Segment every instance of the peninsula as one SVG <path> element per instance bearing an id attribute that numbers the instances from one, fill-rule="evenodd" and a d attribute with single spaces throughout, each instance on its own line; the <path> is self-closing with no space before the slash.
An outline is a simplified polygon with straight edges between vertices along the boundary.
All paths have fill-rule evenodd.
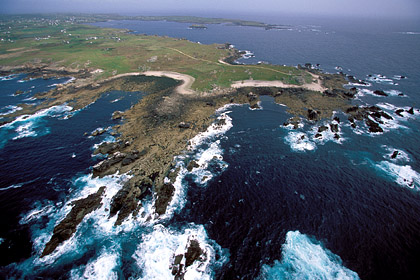
<path id="1" fill-rule="evenodd" d="M 11 122 L 20 115 L 33 113 L 55 105 L 68 104 L 76 110 L 94 102 L 105 92 L 111 90 L 140 91 L 148 93 L 141 101 L 125 112 L 116 112 L 113 117 L 125 119 L 121 126 L 114 127 L 114 131 L 120 135 L 116 143 L 102 143 L 95 153 L 102 153 L 107 157 L 92 168 L 93 176 L 104 176 L 118 172 L 133 175 L 113 199 L 109 215 L 118 217 L 114 225 L 119 226 L 130 215 L 137 216 L 145 195 L 152 193 L 155 212 L 149 219 L 158 219 L 165 213 L 175 191 L 174 182 L 177 172 L 173 159 L 187 148 L 189 140 L 209 127 L 215 120 L 214 114 L 217 109 L 229 103 L 249 104 L 253 108 L 258 108 L 259 95 L 272 95 L 278 103 L 285 104 L 293 117 L 287 124 L 295 125 L 305 120 L 313 122 L 332 118 L 335 110 L 347 112 L 352 119 L 369 121 L 372 128 L 376 127 L 370 115 L 384 116 L 377 108 L 360 108 L 350 104 L 356 90 L 342 87 L 348 82 L 343 74 L 325 74 L 309 66 L 293 67 L 266 64 L 256 65 L 246 65 L 234 63 L 243 54 L 228 43 L 224 44 L 203 45 L 183 39 L 131 34 L 128 30 L 95 28 L 84 23 L 125 18 L 113 15 L 40 15 L 36 16 L 2 16 L 0 20 L 0 74 L 28 73 L 28 77 L 44 78 L 55 77 L 75 77 L 72 81 L 35 96 L 43 100 L 38 106 L 21 105 L 23 109 L 2 117 L 1 123 Z M 72 212 L 57 226 L 51 239 L 47 244 L 42 256 L 52 253 L 60 243 L 71 237 L 83 217 L 98 207 L 103 189 L 98 193 L 76 202 Z M 226 23 L 267 28 L 274 27 L 261 23 L 220 19 L 209 19 L 185 17 L 136 17 L 137 20 L 167 20 L 197 24 L 211 24 Z"/>

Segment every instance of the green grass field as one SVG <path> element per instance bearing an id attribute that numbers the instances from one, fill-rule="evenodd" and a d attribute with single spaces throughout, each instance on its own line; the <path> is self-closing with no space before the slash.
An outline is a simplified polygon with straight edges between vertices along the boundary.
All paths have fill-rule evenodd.
<path id="1" fill-rule="evenodd" d="M 165 37 L 128 34 L 126 30 L 112 29 L 105 29 L 79 24 L 89 20 L 85 18 L 79 19 L 75 16 L 62 16 L 45 18 L 41 16 L 23 16 L 18 19 L 5 16 L 0 17 L 0 66 L 17 66 L 27 64 L 38 65 L 42 64 L 57 67 L 65 67 L 78 70 L 87 69 L 91 70 L 102 69 L 102 73 L 98 75 L 97 79 L 102 79 L 118 74 L 151 70 L 156 71 L 172 71 L 192 75 L 196 80 L 192 88 L 199 91 L 207 91 L 217 87 L 227 88 L 234 81 L 251 79 L 258 80 L 279 80 L 289 84 L 298 84 L 310 81 L 311 77 L 307 72 L 291 67 L 268 65 L 226 65 L 218 61 L 233 54 L 234 50 L 221 48 L 221 45 L 203 45 L 185 40 Z M 102 19 L 92 16 L 91 21 Z"/>

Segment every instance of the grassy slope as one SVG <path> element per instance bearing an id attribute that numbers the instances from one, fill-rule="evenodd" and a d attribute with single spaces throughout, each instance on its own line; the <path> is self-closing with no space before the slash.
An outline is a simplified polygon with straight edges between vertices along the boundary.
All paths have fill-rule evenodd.
<path id="1" fill-rule="evenodd" d="M 29 17 L 19 21 L 8 21 L 3 18 L 0 27 L 0 38 L 6 39 L 0 45 L 0 65 L 7 66 L 15 66 L 27 63 L 46 63 L 53 66 L 63 66 L 75 69 L 103 69 L 104 71 L 98 79 L 129 72 L 138 72 L 150 70 L 173 71 L 188 74 L 196 78 L 193 88 L 203 92 L 216 87 L 229 87 L 232 81 L 248 79 L 261 80 L 279 80 L 291 84 L 296 84 L 304 80 L 310 80 L 309 75 L 304 71 L 291 67 L 268 65 L 256 65 L 238 66 L 221 64 L 217 61 L 230 55 L 233 50 L 221 49 L 216 45 L 202 45 L 179 39 L 153 36 L 133 35 L 117 29 L 104 29 L 72 23 L 64 20 L 43 20 Z M 34 38 L 49 38 L 39 40 Z"/>

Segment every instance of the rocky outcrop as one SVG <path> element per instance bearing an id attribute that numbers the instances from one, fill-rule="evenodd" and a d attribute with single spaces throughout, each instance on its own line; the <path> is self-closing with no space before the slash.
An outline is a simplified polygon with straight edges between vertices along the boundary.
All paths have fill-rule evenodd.
<path id="1" fill-rule="evenodd" d="M 379 90 L 375 90 L 373 93 L 376 95 L 380 96 L 384 96 L 386 97 L 389 95 L 384 92 L 385 91 Z"/>
<path id="2" fill-rule="evenodd" d="M 94 176 L 97 176 L 99 172 L 100 173 L 101 173 L 105 171 L 113 165 L 122 161 L 127 155 L 127 154 L 119 152 L 115 152 L 117 153 L 112 154 L 112 156 L 100 162 L 93 166 L 93 172 Z"/>
<path id="3" fill-rule="evenodd" d="M 331 132 L 336 133 L 340 132 L 339 131 L 338 124 L 331 123 L 330 126 L 330 128 Z"/>
<path id="4" fill-rule="evenodd" d="M 408 110 L 407 111 L 409 114 L 414 115 L 414 108 L 412 107 Z"/>
<path id="5" fill-rule="evenodd" d="M 175 280 L 180 280 L 184 279 L 184 276 L 187 268 L 191 266 L 195 261 L 205 261 L 207 257 L 205 253 L 201 248 L 199 242 L 193 239 L 189 241 L 186 252 L 183 254 L 176 255 L 170 268 L 172 270 L 172 274 Z"/>
<path id="6" fill-rule="evenodd" d="M 175 190 L 174 186 L 170 183 L 164 183 L 163 185 L 155 187 L 156 198 L 155 203 L 155 211 L 159 216 L 165 214 L 166 212 L 167 207 L 172 199 L 172 198 L 174 194 Z"/>
<path id="7" fill-rule="evenodd" d="M 133 178 L 124 185 L 117 193 L 113 198 L 111 202 L 110 213 L 110 217 L 112 217 L 118 213 L 118 216 L 115 225 L 120 225 L 130 214 L 137 215 L 139 208 L 141 205 L 141 201 L 146 195 L 150 193 L 153 183 L 149 178 Z"/>
<path id="8" fill-rule="evenodd" d="M 96 130 L 92 132 L 91 136 L 94 136 L 95 137 L 100 135 L 106 132 L 106 130 L 104 129 L 96 129 Z"/>
<path id="9" fill-rule="evenodd" d="M 369 129 L 369 132 L 374 133 L 378 133 L 383 132 L 383 130 L 379 125 L 379 124 L 369 119 L 368 118 L 365 122 Z"/>
<path id="10" fill-rule="evenodd" d="M 399 155 L 399 151 L 395 150 L 391 156 L 391 159 L 394 159 Z"/>
<path id="11" fill-rule="evenodd" d="M 120 119 L 122 118 L 124 113 L 120 111 L 115 111 L 112 115 L 112 119 L 115 120 Z"/>
<path id="12" fill-rule="evenodd" d="M 293 117 L 287 120 L 287 121 L 283 123 L 283 126 L 287 126 L 292 125 L 293 127 L 293 129 L 295 129 L 299 128 L 300 122 L 301 124 L 301 119 L 297 117 Z"/>
<path id="13" fill-rule="evenodd" d="M 77 226 L 83 219 L 86 215 L 99 208 L 102 206 L 102 196 L 105 190 L 105 187 L 101 187 L 96 193 L 92 194 L 85 198 L 72 202 L 73 207 L 69 214 L 54 228 L 52 236 L 50 240 L 46 245 L 41 255 L 41 258 L 52 253 L 60 244 L 71 237 L 76 231 Z"/>
<path id="14" fill-rule="evenodd" d="M 193 161 L 190 161 L 187 167 L 187 170 L 190 172 L 195 168 L 199 167 L 199 165 L 196 161 L 192 160 Z"/>
<path id="15" fill-rule="evenodd" d="M 319 120 L 319 116 L 321 113 L 320 111 L 312 110 L 313 109 L 308 109 L 307 114 L 308 121 L 309 120 L 315 121 Z"/>
<path id="16" fill-rule="evenodd" d="M 192 126 L 188 123 L 184 122 L 180 122 L 178 125 L 179 128 L 186 129 L 190 128 Z"/>
<path id="17" fill-rule="evenodd" d="M 321 133 L 328 130 L 328 127 L 323 125 L 324 126 L 320 126 L 318 129 L 318 132 Z"/>

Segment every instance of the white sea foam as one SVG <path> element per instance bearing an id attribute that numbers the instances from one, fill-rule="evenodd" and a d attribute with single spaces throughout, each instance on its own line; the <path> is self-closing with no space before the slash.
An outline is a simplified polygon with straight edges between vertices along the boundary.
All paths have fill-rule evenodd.
<path id="1" fill-rule="evenodd" d="M 15 79 L 18 77 L 18 74 L 10 74 L 12 75 L 4 76 L 0 76 L 0 81 L 7 81 Z"/>
<path id="2" fill-rule="evenodd" d="M 351 86 L 354 87 L 370 87 L 373 85 L 370 83 L 364 82 L 366 83 L 349 83 L 348 82 L 347 87 Z"/>
<path id="3" fill-rule="evenodd" d="M 397 149 L 383 145 L 382 148 L 387 152 L 383 156 L 385 159 L 390 160 L 395 163 L 407 163 L 412 161 L 410 156 L 404 151 L 400 149 Z M 392 155 L 393 155 L 396 150 L 398 152 L 397 156 L 393 159 L 392 160 Z"/>
<path id="4" fill-rule="evenodd" d="M 359 279 L 358 274 L 343 266 L 342 261 L 339 256 L 334 254 L 316 241 L 313 241 L 304 234 L 302 234 L 298 231 L 289 231 L 286 235 L 286 241 L 282 248 L 282 257 L 281 261 L 276 260 L 273 265 L 263 265 L 259 279 L 332 279 L 342 280 L 349 279 Z"/>
<path id="5" fill-rule="evenodd" d="M 14 189 L 21 188 L 23 185 L 23 183 L 19 184 L 15 184 L 4 188 L 0 188 L 0 191 L 6 191 L 4 190 Z"/>
<path id="6" fill-rule="evenodd" d="M 67 111 L 68 112 L 72 110 L 72 107 L 65 105 L 60 105 L 58 106 L 54 106 L 47 109 L 40 110 L 32 115 L 24 115 L 20 116 L 10 123 L 1 126 L 1 128 L 9 130 L 14 130 L 18 134 L 11 139 L 15 140 L 26 137 L 33 137 L 38 136 L 39 132 L 43 135 L 49 132 L 48 128 L 44 127 L 41 123 L 43 118 L 48 116 L 53 117 L 57 117 L 65 115 Z"/>
<path id="7" fill-rule="evenodd" d="M 72 254 L 83 253 L 83 251 L 76 248 L 83 248 L 85 243 L 89 243 L 91 239 L 87 239 L 85 235 L 100 236 L 105 236 L 116 235 L 122 231 L 131 230 L 134 225 L 132 221 L 127 222 L 119 227 L 113 227 L 117 217 L 109 218 L 109 211 L 112 198 L 130 177 L 124 174 L 120 175 L 111 175 L 100 178 L 92 178 L 92 174 L 81 176 L 73 181 L 74 189 L 70 199 L 63 205 L 55 205 L 50 202 L 42 204 L 36 205 L 34 209 L 23 217 L 20 222 L 25 225 L 30 222 L 34 222 L 42 217 L 47 216 L 50 221 L 45 228 L 35 228 L 32 233 L 33 237 L 34 249 L 38 256 L 42 253 L 46 243 L 51 239 L 53 229 L 72 209 L 72 203 L 76 200 L 83 199 L 89 195 L 97 192 L 101 186 L 106 186 L 105 191 L 102 197 L 102 205 L 96 210 L 85 216 L 82 222 L 77 228 L 76 233 L 69 239 L 64 242 L 59 246 L 51 254 L 40 259 L 36 258 L 32 261 L 36 265 L 44 265 L 54 263 L 59 256 L 66 254 Z"/>
<path id="8" fill-rule="evenodd" d="M 384 92 L 391 96 L 400 96 L 398 95 L 402 94 L 402 92 L 398 90 L 393 89 L 391 90 L 387 90 Z"/>
<path id="9" fill-rule="evenodd" d="M 223 161 L 223 151 L 220 146 L 220 137 L 226 133 L 233 125 L 232 120 L 228 114 L 230 112 L 222 112 L 228 108 L 226 106 L 216 111 L 220 115 L 213 124 L 209 126 L 207 130 L 197 135 L 189 141 L 189 144 L 185 153 L 175 158 L 176 165 L 172 171 L 178 170 L 178 174 L 173 185 L 175 189 L 172 199 L 167 208 L 166 213 L 158 219 L 166 219 L 172 217 L 173 213 L 180 211 L 184 206 L 186 202 L 186 184 L 184 181 L 185 176 L 189 175 L 193 176 L 195 183 L 199 185 L 204 186 L 215 176 L 221 173 L 228 167 L 227 163 Z M 198 166 L 192 168 L 191 173 L 187 169 L 187 164 L 194 160 Z M 164 180 L 169 181 L 169 179 Z"/>
<path id="10" fill-rule="evenodd" d="M 316 149 L 316 145 L 315 142 L 311 141 L 306 133 L 301 132 L 297 132 L 291 131 L 285 138 L 285 140 L 286 144 L 290 145 L 291 149 L 294 151 L 300 152 L 309 151 Z"/>
<path id="11" fill-rule="evenodd" d="M 233 127 L 232 120 L 230 116 L 227 114 L 230 112 L 225 112 L 220 114 L 220 115 L 213 124 L 210 125 L 208 129 L 204 132 L 200 133 L 194 137 L 189 141 L 191 143 L 190 144 L 188 148 L 190 150 L 196 149 L 195 148 L 200 145 L 205 141 L 207 141 L 215 138 L 224 134 Z"/>
<path id="12" fill-rule="evenodd" d="M 176 255 L 185 253 L 191 240 L 195 240 L 199 242 L 200 247 L 204 252 L 204 257 L 196 261 L 190 266 L 186 268 L 184 279 L 212 279 L 214 269 L 221 266 L 228 260 L 227 256 L 217 244 L 213 241 L 208 239 L 207 234 L 203 226 L 198 226 L 191 224 L 185 229 L 179 232 L 171 230 L 159 224 L 154 226 L 152 232 L 143 234 L 141 242 L 132 257 L 136 260 L 137 265 L 142 272 L 140 279 L 171 279 L 174 277 L 171 272 L 171 267 Z M 220 257 L 217 261 L 216 258 L 217 253 Z M 182 263 L 185 264 L 185 256 Z"/>
<path id="13" fill-rule="evenodd" d="M 409 187 L 409 188 L 419 190 L 420 186 L 420 174 L 413 170 L 410 165 L 405 165 L 401 166 L 387 161 L 382 161 L 375 165 L 379 169 L 383 171 L 388 175 L 398 184 L 402 186 Z"/>
<path id="14" fill-rule="evenodd" d="M 80 268 L 73 269 L 71 272 L 71 279 L 85 279 L 100 280 L 105 279 L 109 280 L 118 279 L 118 274 L 115 268 L 121 265 L 120 256 L 115 252 L 108 252 L 104 250 L 98 258 L 89 262 L 87 265 Z"/>
<path id="15" fill-rule="evenodd" d="M 383 75 L 379 74 L 375 74 L 367 78 L 367 80 L 373 82 L 381 84 L 398 85 L 398 84 L 394 82 L 394 80 L 387 77 Z"/>
<path id="16" fill-rule="evenodd" d="M 6 240 L 4 238 L 0 238 L 0 245 Z"/>
<path id="17" fill-rule="evenodd" d="M 342 134 L 340 125 L 337 121 L 336 121 L 329 122 L 325 122 L 323 125 L 329 128 L 328 129 L 324 131 L 320 132 L 318 131 L 319 127 L 316 126 L 312 128 L 312 129 L 309 133 L 310 137 L 311 135 L 311 140 L 317 144 L 321 144 L 322 145 L 326 143 L 331 141 L 336 143 L 341 144 L 345 141 L 345 139 Z M 330 124 L 330 123 L 338 126 L 338 132 L 335 133 L 331 131 Z M 317 134 L 321 134 L 321 137 L 315 137 Z M 335 138 L 337 133 L 338 137 L 339 135 L 339 139 Z"/>
<path id="18" fill-rule="evenodd" d="M 12 105 L 8 105 L 4 107 L 1 110 L 6 112 L 0 113 L 0 116 L 3 116 L 11 114 L 15 112 L 24 109 L 21 107 Z"/>

